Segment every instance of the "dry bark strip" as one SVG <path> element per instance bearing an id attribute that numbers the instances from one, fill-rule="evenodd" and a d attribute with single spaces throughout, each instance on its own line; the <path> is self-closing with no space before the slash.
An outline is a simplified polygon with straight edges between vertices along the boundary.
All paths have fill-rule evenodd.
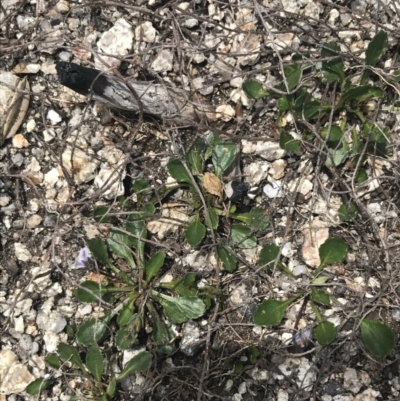
<path id="1" fill-rule="evenodd" d="M 60 62 L 56 67 L 60 83 L 85 96 L 90 96 L 95 100 L 109 107 L 129 111 L 147 114 L 177 125 L 193 125 L 200 122 L 204 123 L 216 120 L 215 108 L 207 103 L 200 95 L 183 90 L 149 82 L 136 81 L 128 78 L 126 82 L 118 77 L 107 74 L 99 70 L 80 66 L 74 63 Z"/>

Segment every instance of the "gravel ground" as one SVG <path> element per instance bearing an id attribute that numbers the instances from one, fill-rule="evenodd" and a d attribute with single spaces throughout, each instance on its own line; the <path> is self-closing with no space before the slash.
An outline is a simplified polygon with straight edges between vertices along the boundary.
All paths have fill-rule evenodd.
<path id="1" fill-rule="evenodd" d="M 200 318 L 173 326 L 177 351 L 168 356 L 158 354 L 146 329 L 130 349 L 112 351 L 107 341 L 100 344 L 102 352 L 112 354 L 112 364 L 118 372 L 138 351 L 147 349 L 154 356 L 150 370 L 131 375 L 119 383 L 114 400 L 273 400 L 372 401 L 400 400 L 399 348 L 400 328 L 400 121 L 399 102 L 400 87 L 393 84 L 393 96 L 375 104 L 375 119 L 390 129 L 390 153 L 383 156 L 377 150 L 368 156 L 369 181 L 355 189 L 351 162 L 329 170 L 321 161 L 321 150 L 313 143 L 304 141 L 302 151 L 290 152 L 279 147 L 279 134 L 284 129 L 303 142 L 299 129 L 289 112 L 278 122 L 277 101 L 269 97 L 251 101 L 241 87 L 248 78 L 258 80 L 266 90 L 282 82 L 283 66 L 289 65 L 293 53 L 303 54 L 315 67 L 324 42 L 339 43 L 346 66 L 360 76 L 368 43 L 380 29 L 388 33 L 388 48 L 377 67 L 380 76 L 400 69 L 400 1 L 392 0 L 319 1 L 315 0 L 214 1 L 196 0 L 189 2 L 147 0 L 127 1 L 31 1 L 3 0 L 0 9 L 0 105 L 2 132 L 0 138 L 0 400 L 54 400 L 91 399 L 85 378 L 71 368 L 54 369 L 45 363 L 46 356 L 57 351 L 60 342 L 77 345 L 71 331 L 87 318 L 104 316 L 106 307 L 79 302 L 73 293 L 81 281 L 100 276 L 94 265 L 76 270 L 76 258 L 89 239 L 106 236 L 112 226 L 95 221 L 92 211 L 101 204 L 123 215 L 120 197 L 136 202 L 138 197 L 128 188 L 139 179 L 147 179 L 156 195 L 172 179 L 166 166 L 170 158 L 180 155 L 188 140 L 217 132 L 233 141 L 240 151 L 235 170 L 225 183 L 234 177 L 250 188 L 237 207 L 245 212 L 256 205 L 269 213 L 272 228 L 258 237 L 257 247 L 237 250 L 239 266 L 233 273 L 221 269 L 211 242 L 191 248 L 182 235 L 192 212 L 184 190 L 175 191 L 148 226 L 150 248 L 161 248 L 168 254 L 161 281 L 168 282 L 188 272 L 195 273 L 199 289 L 209 285 L 216 289 L 211 308 Z M 199 94 L 215 112 L 192 123 L 170 118 L 110 109 L 60 84 L 55 66 L 62 60 L 118 75 Z M 274 328 L 254 325 L 252 314 L 264 298 L 284 299 L 308 290 L 319 260 L 318 247 L 329 237 L 343 238 L 350 247 L 345 260 L 327 267 L 327 288 L 336 301 L 322 309 L 323 318 L 335 324 L 339 334 L 329 346 L 322 346 L 309 334 L 318 321 L 310 302 L 295 302 L 287 309 L 283 323 Z M 395 334 L 396 346 L 384 360 L 371 355 L 360 340 L 357 316 L 384 321 Z M 293 280 L 279 270 L 267 271 L 256 266 L 261 246 L 273 243 L 280 247 L 281 259 L 297 278 Z M 343 196 L 356 200 L 361 212 L 357 219 L 345 225 L 338 217 Z M 29 396 L 24 390 L 35 378 L 53 379 L 49 388 L 39 396 Z M 13 118 L 8 118 L 16 85 L 23 95 Z M 315 97 L 327 96 L 318 88 Z"/>

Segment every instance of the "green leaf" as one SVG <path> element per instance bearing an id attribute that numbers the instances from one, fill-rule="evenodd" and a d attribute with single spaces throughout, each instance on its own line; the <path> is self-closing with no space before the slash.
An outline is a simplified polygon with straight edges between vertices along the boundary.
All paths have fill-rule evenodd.
<path id="1" fill-rule="evenodd" d="M 66 361 L 68 361 L 77 366 L 84 372 L 86 371 L 81 359 L 79 353 L 77 349 L 67 344 L 63 343 L 59 343 L 57 348 L 57 352 L 61 360 Z"/>
<path id="2" fill-rule="evenodd" d="M 222 140 L 212 146 L 212 161 L 215 171 L 216 176 L 221 179 L 223 174 L 233 162 L 236 156 L 237 152 L 237 148 L 236 144 L 230 141 L 224 141 Z"/>
<path id="3" fill-rule="evenodd" d="M 337 331 L 336 328 L 333 323 L 332 323 L 328 321 L 323 321 L 317 325 L 314 329 L 314 335 L 319 343 L 322 345 L 327 345 L 331 343 L 334 339 L 336 336 Z"/>
<path id="4" fill-rule="evenodd" d="M 107 315 L 101 318 L 92 318 L 86 321 L 80 325 L 77 331 L 76 336 L 78 343 L 82 345 L 93 345 L 102 338 L 106 331 L 107 327 L 107 320 L 109 320 L 109 316 Z"/>
<path id="5" fill-rule="evenodd" d="M 106 394 L 111 397 L 113 397 L 115 394 L 116 388 L 116 384 L 117 384 L 115 379 L 113 379 L 108 385 L 106 390 Z"/>
<path id="6" fill-rule="evenodd" d="M 248 349 L 249 353 L 249 358 L 251 363 L 254 364 L 257 362 L 257 359 L 259 355 L 259 353 L 258 349 L 254 345 L 250 345 Z"/>
<path id="7" fill-rule="evenodd" d="M 301 66 L 297 63 L 296 65 L 284 67 L 284 73 L 287 83 L 289 91 L 291 91 L 297 87 L 300 81 L 302 74 Z"/>
<path id="8" fill-rule="evenodd" d="M 92 254 L 98 261 L 106 264 L 109 260 L 107 247 L 104 241 L 97 237 L 93 238 L 88 241 L 88 247 Z"/>
<path id="9" fill-rule="evenodd" d="M 160 319 L 152 304 L 147 302 L 147 306 L 151 316 L 152 322 L 152 330 L 153 328 L 152 334 L 154 342 L 156 343 L 159 350 L 161 352 L 168 355 L 175 351 L 176 348 L 173 342 L 174 336 L 172 332 L 164 321 Z"/>
<path id="10" fill-rule="evenodd" d="M 100 382 L 104 367 L 104 363 L 102 355 L 98 346 L 96 345 L 92 345 L 89 349 L 86 355 L 86 366 L 89 371 L 94 377 L 98 382 Z"/>
<path id="11" fill-rule="evenodd" d="M 29 384 L 25 389 L 26 392 L 31 395 L 38 395 L 43 391 L 44 391 L 48 388 L 51 383 L 51 381 L 43 378 L 38 378 Z"/>
<path id="12" fill-rule="evenodd" d="M 395 345 L 395 335 L 391 328 L 384 324 L 379 321 L 375 320 L 363 319 L 360 324 L 361 332 L 361 337 L 369 352 L 375 356 L 381 358 L 385 358 L 394 349 Z"/>
<path id="13" fill-rule="evenodd" d="M 280 135 L 280 147 L 285 150 L 288 151 L 294 152 L 299 150 L 301 142 L 299 140 L 295 140 L 291 134 L 285 131 L 282 131 Z"/>
<path id="14" fill-rule="evenodd" d="M 146 264 L 145 269 L 145 279 L 147 283 L 150 282 L 151 279 L 156 276 L 159 271 L 164 264 L 165 256 L 165 252 L 161 251 L 157 251 Z"/>
<path id="15" fill-rule="evenodd" d="M 124 326 L 128 324 L 132 317 L 134 312 L 134 308 L 133 305 L 125 305 L 121 311 L 120 312 L 117 318 L 117 322 L 119 326 Z"/>
<path id="16" fill-rule="evenodd" d="M 117 332 L 115 338 L 115 343 L 119 350 L 125 350 L 129 348 L 133 345 L 137 338 L 137 332 L 136 332 L 130 327 L 120 327 Z"/>
<path id="17" fill-rule="evenodd" d="M 346 256 L 348 251 L 348 245 L 343 239 L 339 238 L 328 238 L 319 248 L 319 254 L 321 261 L 321 263 L 318 269 L 325 266 L 331 264 L 341 263 Z"/>
<path id="18" fill-rule="evenodd" d="M 157 301 L 163 306 L 165 315 L 171 323 L 180 324 L 185 322 L 190 319 L 196 319 L 204 315 L 205 311 L 205 304 L 200 298 L 196 297 L 172 297 L 165 294 L 157 293 L 153 292 Z"/>
<path id="19" fill-rule="evenodd" d="M 76 289 L 74 294 L 77 299 L 82 302 L 87 303 L 91 303 L 99 300 L 100 297 L 101 299 L 103 295 L 105 291 L 105 289 L 104 288 L 100 289 L 99 283 L 92 281 L 85 281 Z M 86 289 L 88 290 L 90 291 L 86 291 Z"/>
<path id="20" fill-rule="evenodd" d="M 287 300 L 281 301 L 273 299 L 264 300 L 258 307 L 255 311 L 253 315 L 253 319 L 255 324 L 262 326 L 276 326 L 280 324 L 287 309 L 290 304 L 298 297 L 293 297 Z"/>
<path id="21" fill-rule="evenodd" d="M 256 229 L 263 231 L 267 230 L 271 225 L 268 212 L 266 209 L 254 207 L 247 213 L 230 213 L 230 217 L 236 220 L 238 220 Z"/>
<path id="22" fill-rule="evenodd" d="M 355 177 L 355 182 L 358 184 L 360 184 L 368 180 L 368 175 L 366 169 L 362 168 L 361 168 L 357 170 Z"/>
<path id="23" fill-rule="evenodd" d="M 278 256 L 280 248 L 277 245 L 273 244 L 268 244 L 263 247 L 260 253 L 258 263 L 262 267 L 267 270 L 272 269 L 274 266 L 275 261 Z"/>
<path id="24" fill-rule="evenodd" d="M 336 80 L 342 84 L 345 78 L 344 71 L 344 65 L 342 61 L 341 57 L 335 57 L 340 55 L 340 46 L 336 43 L 332 42 L 323 44 L 321 52 L 321 58 L 331 58 L 333 59 L 323 61 L 321 69 L 324 75 L 328 82 L 332 82 Z"/>
<path id="25" fill-rule="evenodd" d="M 383 31 L 379 31 L 374 37 L 369 44 L 366 51 L 366 56 L 365 60 L 367 65 L 371 66 L 375 66 L 385 52 L 388 46 L 388 37 L 387 33 Z"/>
<path id="26" fill-rule="evenodd" d="M 132 187 L 133 192 L 137 195 L 137 204 L 141 204 L 143 198 L 148 195 L 152 192 L 151 186 L 150 186 L 149 182 L 143 179 L 139 179 L 134 182 L 134 183 Z"/>
<path id="27" fill-rule="evenodd" d="M 121 232 L 117 230 L 111 230 L 109 236 L 107 239 L 107 243 L 110 250 L 117 256 L 126 260 L 130 265 L 132 269 L 136 269 L 136 264 L 133 257 L 130 247 L 132 243 L 132 237 L 127 234 Z"/>
<path id="28" fill-rule="evenodd" d="M 198 216 L 197 216 L 196 220 L 188 226 L 185 232 L 185 237 L 188 242 L 191 246 L 195 246 L 199 245 L 204 238 L 205 236 L 206 231 L 206 227 L 199 221 Z"/>
<path id="29" fill-rule="evenodd" d="M 202 138 L 196 137 L 195 141 L 191 146 L 187 153 L 187 161 L 190 168 L 193 173 L 198 174 L 202 174 L 203 172 L 204 153 L 206 148 L 206 144 Z"/>
<path id="30" fill-rule="evenodd" d="M 255 235 L 251 235 L 252 231 L 252 229 L 248 227 L 241 224 L 232 224 L 231 229 L 231 238 L 233 243 L 241 248 L 253 248 L 257 245 L 257 241 Z"/>
<path id="31" fill-rule="evenodd" d="M 215 230 L 218 228 L 219 223 L 219 219 L 218 215 L 214 209 L 210 208 L 208 208 L 208 210 L 211 222 L 211 228 Z M 207 224 L 208 226 L 208 221 Z M 207 219 L 206 220 L 207 222 Z"/>
<path id="32" fill-rule="evenodd" d="M 188 184 L 192 186 L 193 184 L 191 176 L 188 173 L 185 167 L 182 162 L 178 159 L 177 159 L 171 158 L 173 159 L 170 159 L 167 165 L 168 170 L 171 176 L 179 183 L 184 183 Z"/>
<path id="33" fill-rule="evenodd" d="M 326 165 L 330 167 L 334 166 L 338 166 L 342 164 L 349 156 L 350 154 L 350 150 L 349 145 L 347 141 L 343 140 L 342 143 L 341 147 L 330 150 L 329 154 L 326 160 Z"/>
<path id="34" fill-rule="evenodd" d="M 110 214 L 110 210 L 108 207 L 104 206 L 98 206 L 100 207 L 96 207 L 93 213 L 94 220 L 97 222 L 106 223 L 110 222 L 112 217 Z"/>
<path id="35" fill-rule="evenodd" d="M 130 215 L 127 222 L 125 226 L 125 230 L 131 233 L 130 240 L 131 246 L 133 246 L 137 251 L 140 263 L 143 265 L 145 264 L 145 255 L 144 251 L 146 242 L 145 241 L 147 237 L 147 233 L 146 224 L 144 220 L 136 220 L 134 216 Z"/>
<path id="36" fill-rule="evenodd" d="M 229 249 L 221 245 L 218 245 L 217 248 L 218 257 L 221 259 L 223 266 L 224 269 L 230 272 L 232 272 L 236 270 L 237 266 L 237 259 L 233 253 L 231 253 Z"/>
<path id="37" fill-rule="evenodd" d="M 369 44 L 367 48 L 366 53 L 365 61 L 366 65 L 374 67 L 378 62 L 386 51 L 388 46 L 388 37 L 387 33 L 383 31 L 379 31 L 374 37 Z M 366 68 L 361 79 L 361 84 L 367 83 L 371 70 Z"/>
<path id="38" fill-rule="evenodd" d="M 328 278 L 330 277 L 324 276 L 320 276 L 316 278 L 312 281 L 313 286 L 314 285 L 319 285 L 323 284 L 330 279 Z"/>
<path id="39" fill-rule="evenodd" d="M 320 289 L 321 290 L 314 289 L 311 294 L 311 298 L 313 301 L 325 306 L 329 305 L 330 303 L 330 297 L 328 293 L 324 290 Z"/>
<path id="40" fill-rule="evenodd" d="M 121 380 L 127 376 L 138 372 L 142 372 L 146 371 L 150 368 L 152 361 L 152 356 L 148 351 L 143 351 L 138 354 L 131 359 L 125 366 L 125 367 L 121 373 L 116 379 L 117 381 Z"/>
<path id="41" fill-rule="evenodd" d="M 350 202 L 347 204 L 341 204 L 338 211 L 339 218 L 343 221 L 347 222 L 351 221 L 358 216 L 358 209 L 355 203 L 354 202 Z"/>
<path id="42" fill-rule="evenodd" d="M 61 362 L 57 354 L 58 353 L 49 353 L 45 358 L 45 362 L 51 367 L 55 369 L 59 369 L 61 366 Z"/>
<path id="43" fill-rule="evenodd" d="M 372 97 L 381 97 L 383 94 L 383 90 L 378 87 L 370 85 L 363 85 L 365 86 L 360 86 L 350 89 L 343 94 L 340 99 L 335 109 L 339 109 L 345 106 L 345 104 L 352 100 L 357 100 L 358 103 L 361 103 Z"/>
<path id="44" fill-rule="evenodd" d="M 247 97 L 251 99 L 260 99 L 264 97 L 269 95 L 269 93 L 263 89 L 262 84 L 254 80 L 249 79 L 243 83 L 242 88 L 244 91 Z"/>
<path id="45" fill-rule="evenodd" d="M 371 124 L 367 122 L 364 126 L 362 133 L 364 137 L 371 141 L 379 143 L 383 143 L 385 144 L 389 142 L 390 135 L 390 131 L 388 127 L 383 127 L 377 124 Z"/>
<path id="46" fill-rule="evenodd" d="M 292 97 L 289 95 L 285 95 L 281 97 L 280 97 L 277 102 L 277 106 L 280 111 L 287 111 L 291 109 Z"/>
<path id="47" fill-rule="evenodd" d="M 343 131 L 342 130 L 339 126 L 335 125 L 332 125 L 329 131 L 329 126 L 325 127 L 321 130 L 321 137 L 325 139 L 326 138 L 330 141 L 337 141 L 341 139 L 343 135 Z"/>

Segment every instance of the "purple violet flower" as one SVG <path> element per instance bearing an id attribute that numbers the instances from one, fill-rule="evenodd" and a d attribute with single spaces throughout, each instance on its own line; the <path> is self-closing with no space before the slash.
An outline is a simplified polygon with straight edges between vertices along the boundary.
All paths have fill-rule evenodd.
<path id="1" fill-rule="evenodd" d="M 90 256 L 90 252 L 88 248 L 85 245 L 85 247 L 81 249 L 77 258 L 76 259 L 74 266 L 75 269 L 79 269 L 87 267 L 87 265 L 89 261 Z"/>

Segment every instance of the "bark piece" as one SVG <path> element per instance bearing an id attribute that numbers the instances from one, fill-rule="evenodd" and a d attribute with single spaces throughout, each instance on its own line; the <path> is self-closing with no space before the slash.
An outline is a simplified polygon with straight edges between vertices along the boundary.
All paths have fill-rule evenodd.
<path id="1" fill-rule="evenodd" d="M 215 120 L 215 108 L 207 103 L 200 95 L 190 93 L 183 90 L 149 82 L 142 82 L 129 79 L 125 82 L 118 77 L 109 75 L 99 70 L 80 66 L 74 63 L 60 62 L 56 67 L 60 83 L 83 95 L 90 96 L 95 100 L 109 107 L 128 111 L 139 112 L 142 107 L 142 112 L 159 118 L 166 122 L 184 125 L 192 125 L 199 121 Z"/>

